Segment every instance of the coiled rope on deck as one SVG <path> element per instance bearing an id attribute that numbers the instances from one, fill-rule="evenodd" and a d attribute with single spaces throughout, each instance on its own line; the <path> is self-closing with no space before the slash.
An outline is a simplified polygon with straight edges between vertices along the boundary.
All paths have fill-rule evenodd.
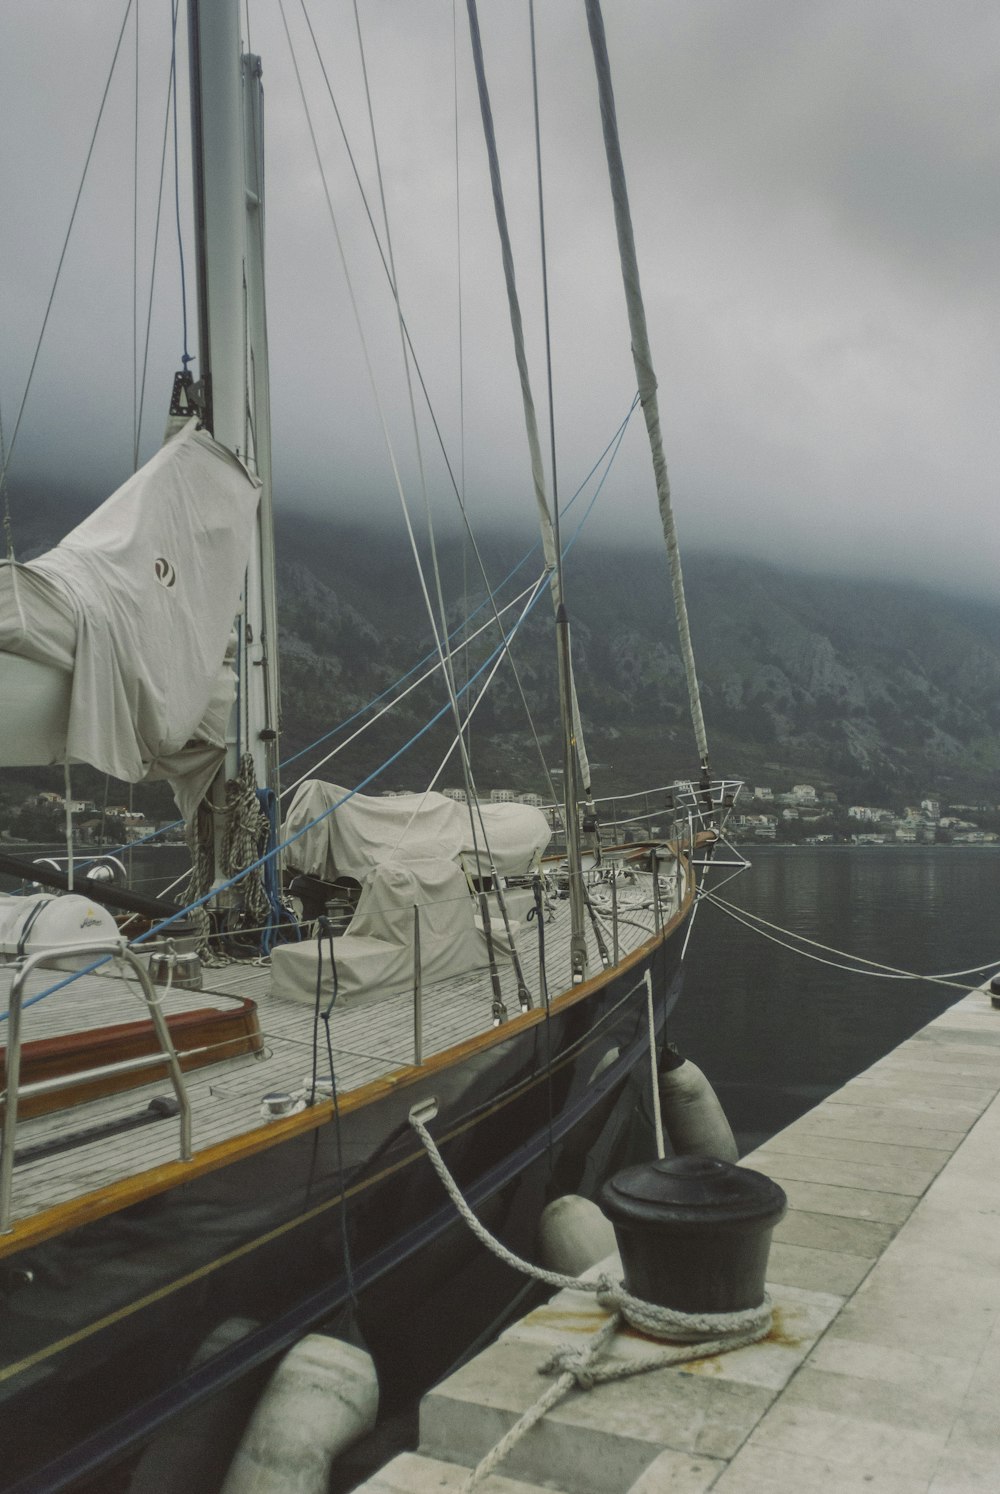
<path id="1" fill-rule="evenodd" d="M 773 1317 L 769 1297 L 757 1308 L 727 1313 L 686 1313 L 636 1298 L 605 1272 L 594 1279 L 583 1279 L 540 1268 L 513 1253 L 490 1233 L 468 1205 L 423 1120 L 411 1112 L 410 1123 L 424 1147 L 429 1160 L 461 1218 L 485 1247 L 507 1266 L 551 1287 L 594 1293 L 599 1306 L 611 1316 L 582 1348 L 574 1345 L 561 1346 L 538 1367 L 541 1374 L 555 1374 L 557 1378 L 474 1468 L 464 1487 L 470 1491 L 487 1477 L 536 1423 L 574 1387 L 585 1391 L 601 1384 L 708 1357 L 757 1342 L 768 1334 Z M 670 1345 L 630 1360 L 601 1361 L 622 1322 L 644 1333 L 672 1341 Z"/>

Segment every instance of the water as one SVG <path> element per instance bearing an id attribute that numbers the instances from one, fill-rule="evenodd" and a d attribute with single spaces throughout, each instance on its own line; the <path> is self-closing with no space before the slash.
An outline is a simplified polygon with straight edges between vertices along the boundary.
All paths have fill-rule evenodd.
<path id="1" fill-rule="evenodd" d="M 670 1040 L 702 1067 L 714 1083 L 736 1133 L 741 1154 L 764 1141 L 944 1011 L 962 992 L 913 981 L 890 981 L 847 973 L 800 957 L 746 929 L 708 903 L 698 911 L 689 949 L 685 989 L 671 1023 Z M 965 969 L 984 961 L 1000 967 L 1000 848 L 904 847 L 770 847 L 750 848 L 753 867 L 722 888 L 725 869 L 713 874 L 711 885 L 732 903 L 834 948 L 911 971 L 936 974 Z M 968 980 L 978 985 L 991 970 Z"/>

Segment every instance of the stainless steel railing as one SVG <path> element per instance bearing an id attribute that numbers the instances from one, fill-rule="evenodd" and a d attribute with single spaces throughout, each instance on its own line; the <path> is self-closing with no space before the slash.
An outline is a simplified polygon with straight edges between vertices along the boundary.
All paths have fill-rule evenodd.
<path id="1" fill-rule="evenodd" d="M 3 1102 L 3 1133 L 0 1148 L 0 1235 L 12 1232 L 13 1178 L 18 1101 L 78 1084 L 83 1080 L 137 1071 L 166 1062 L 179 1109 L 180 1133 L 180 1157 L 187 1162 L 192 1156 L 191 1109 L 180 1064 L 159 1000 L 144 965 L 123 940 L 55 947 L 28 956 L 16 974 L 10 992 L 6 1070 L 6 1089 L 0 1098 Z M 22 1011 L 24 987 L 32 972 L 65 957 L 111 955 L 126 964 L 137 977 L 161 1049 L 160 1053 L 146 1055 L 28 1084 L 20 1085 Z"/>

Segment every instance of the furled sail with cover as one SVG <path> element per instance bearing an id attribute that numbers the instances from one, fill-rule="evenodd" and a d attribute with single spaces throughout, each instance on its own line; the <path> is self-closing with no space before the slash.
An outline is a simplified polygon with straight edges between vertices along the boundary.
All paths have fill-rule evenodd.
<path id="1" fill-rule="evenodd" d="M 17 765 L 77 761 L 132 783 L 150 777 L 170 779 L 182 813 L 190 817 L 221 762 L 236 681 L 227 657 L 255 523 L 259 484 L 230 452 L 192 421 L 53 550 L 25 564 L 0 562 L 0 765 Z"/>
<path id="2" fill-rule="evenodd" d="M 524 876 L 536 869 L 551 835 L 545 815 L 539 809 L 516 802 L 478 805 L 471 820 L 468 806 L 436 792 L 398 794 L 387 798 L 368 796 L 317 780 L 305 780 L 296 791 L 283 826 L 283 839 L 295 839 L 288 852 L 288 863 L 299 870 L 329 881 L 344 876 L 361 880 L 374 868 L 385 864 L 437 858 L 464 864 L 472 874 L 476 869 L 476 850 L 504 876 Z"/>

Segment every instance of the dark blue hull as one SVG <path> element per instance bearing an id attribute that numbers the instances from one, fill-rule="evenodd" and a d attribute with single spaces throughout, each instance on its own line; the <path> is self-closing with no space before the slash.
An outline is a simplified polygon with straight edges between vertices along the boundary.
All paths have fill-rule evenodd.
<path id="1" fill-rule="evenodd" d="M 179 1412 L 262 1367 L 313 1328 L 359 1334 L 377 1362 L 384 1406 L 431 1384 L 495 1319 L 523 1283 L 482 1249 L 456 1216 L 407 1121 L 412 1106 L 433 1095 L 439 1109 L 431 1129 L 466 1196 L 486 1223 L 513 1249 L 531 1258 L 538 1215 L 548 1200 L 568 1192 L 589 1192 L 620 1163 L 637 1094 L 650 1085 L 645 970 L 652 970 L 659 1030 L 679 993 L 682 924 L 617 972 L 555 1003 L 550 1017 L 521 1019 L 383 1087 L 365 1102 L 292 1136 L 128 1207 L 0 1261 L 3 1288 L 0 1366 L 0 1488 L 20 1492 L 62 1489 L 121 1460 Z M 192 1355 L 218 1324 L 235 1317 L 259 1324 L 231 1348 L 190 1370 Z"/>

